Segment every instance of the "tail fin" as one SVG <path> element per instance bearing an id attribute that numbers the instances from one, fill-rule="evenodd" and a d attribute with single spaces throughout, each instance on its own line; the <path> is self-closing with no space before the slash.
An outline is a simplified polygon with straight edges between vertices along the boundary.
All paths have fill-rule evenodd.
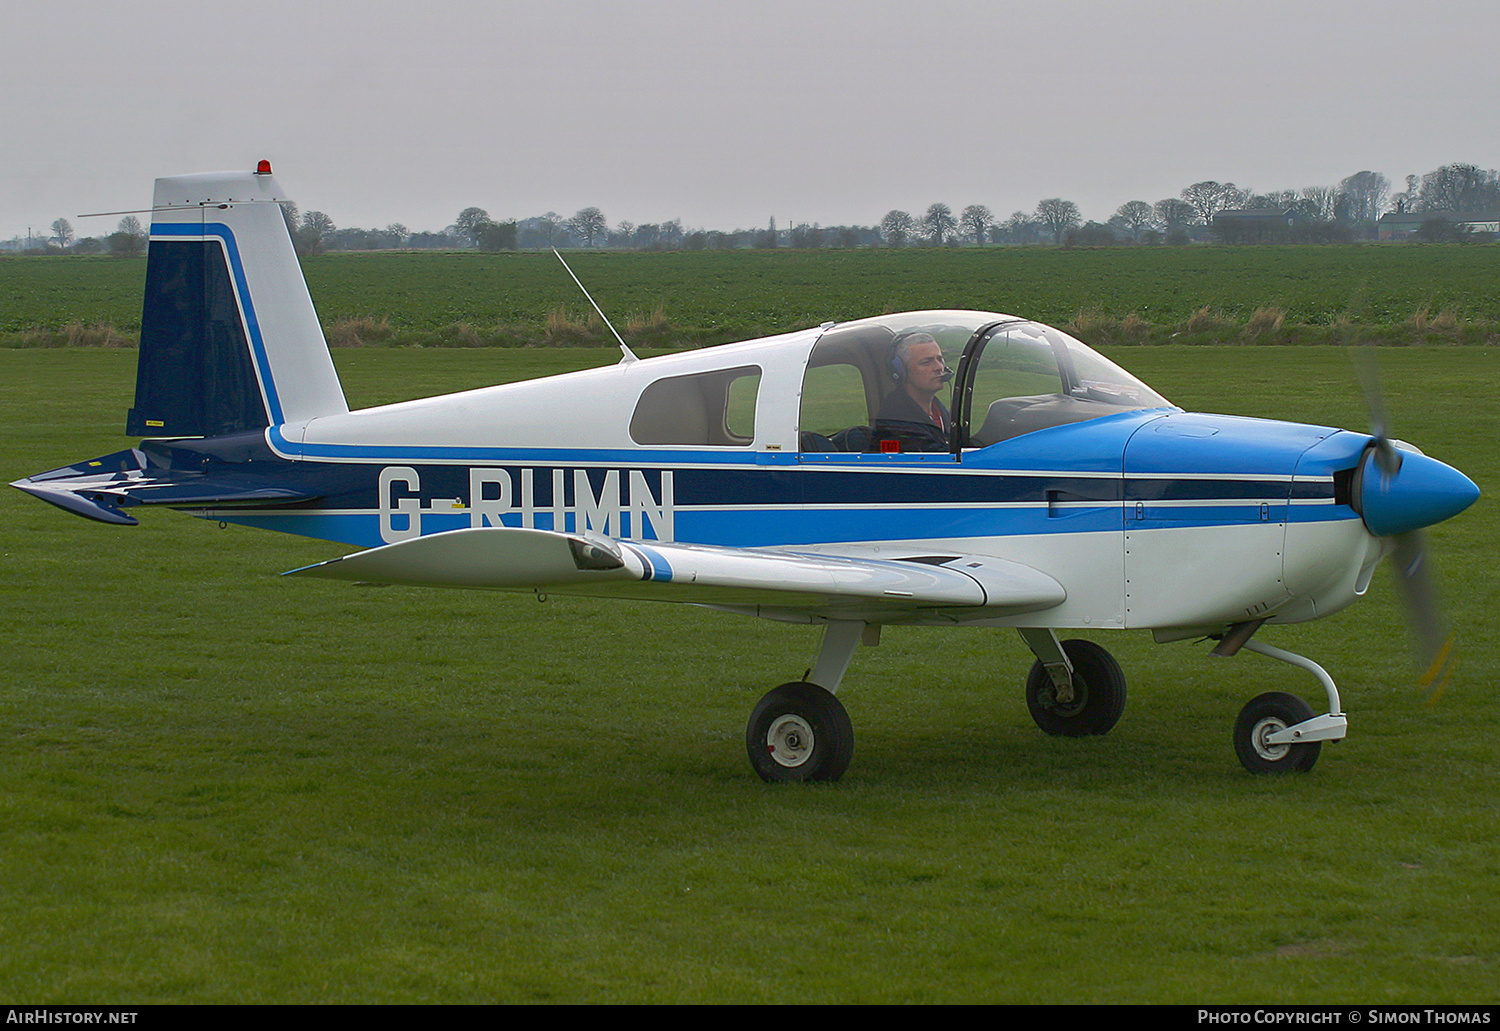
<path id="1" fill-rule="evenodd" d="M 257 173 L 213 173 L 156 180 L 135 400 L 127 419 L 127 434 L 154 437 L 215 436 L 349 411 L 295 254 L 279 202 L 286 198 L 263 160 Z"/>

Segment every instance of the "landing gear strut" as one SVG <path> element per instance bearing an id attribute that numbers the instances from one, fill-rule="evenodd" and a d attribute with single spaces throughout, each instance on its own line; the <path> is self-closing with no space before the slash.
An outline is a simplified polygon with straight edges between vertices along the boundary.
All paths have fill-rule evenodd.
<path id="1" fill-rule="evenodd" d="M 767 693 L 752 711 L 746 730 L 747 755 L 755 772 L 766 782 L 809 781 L 837 781 L 848 768 L 853 752 L 853 725 L 845 708 L 834 695 L 860 642 L 877 643 L 880 626 L 854 621 L 830 621 L 826 626 L 818 662 L 810 673 L 812 679 L 784 684 Z"/>
<path id="2" fill-rule="evenodd" d="M 1313 674 L 1325 689 L 1330 712 L 1319 717 L 1302 698 L 1283 692 L 1267 692 L 1251 700 L 1241 711 L 1235 723 L 1233 737 L 1235 752 L 1242 765 L 1251 773 L 1305 772 L 1311 770 L 1319 757 L 1323 740 L 1341 740 L 1347 734 L 1347 721 L 1342 711 L 1337 688 L 1328 673 L 1317 663 L 1303 656 L 1257 641 L 1245 639 L 1239 646 L 1299 667 Z"/>
<path id="3" fill-rule="evenodd" d="M 1118 663 L 1108 651 L 1091 641 L 1076 639 L 1060 642 L 1051 630 L 1024 629 L 1020 633 L 1037 658 L 1026 678 L 1026 697 L 1028 710 L 1039 728 L 1050 735 L 1076 737 L 1105 734 L 1119 721 L 1125 707 L 1127 690 L 1125 677 Z"/>

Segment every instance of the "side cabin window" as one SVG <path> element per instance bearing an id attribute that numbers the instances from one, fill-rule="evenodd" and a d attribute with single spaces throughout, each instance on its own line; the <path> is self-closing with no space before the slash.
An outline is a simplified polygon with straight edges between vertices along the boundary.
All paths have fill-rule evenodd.
<path id="1" fill-rule="evenodd" d="M 945 452 L 951 450 L 951 373 L 972 331 L 971 327 L 858 323 L 826 332 L 812 350 L 804 377 L 799 412 L 799 450 L 806 452 Z"/>
<path id="2" fill-rule="evenodd" d="M 750 447 L 755 440 L 755 412 L 761 369 L 754 365 L 658 379 L 646 388 L 638 401 L 630 422 L 630 435 L 637 444 L 697 447 L 731 446 Z"/>

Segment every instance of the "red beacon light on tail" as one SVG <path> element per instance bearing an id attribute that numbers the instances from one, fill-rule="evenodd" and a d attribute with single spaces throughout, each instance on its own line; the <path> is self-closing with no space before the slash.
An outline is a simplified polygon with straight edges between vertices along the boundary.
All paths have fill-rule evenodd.
<path id="1" fill-rule="evenodd" d="M 259 175 L 268 175 L 272 174 L 271 163 L 266 159 L 261 159 L 258 163 L 254 174 Z"/>

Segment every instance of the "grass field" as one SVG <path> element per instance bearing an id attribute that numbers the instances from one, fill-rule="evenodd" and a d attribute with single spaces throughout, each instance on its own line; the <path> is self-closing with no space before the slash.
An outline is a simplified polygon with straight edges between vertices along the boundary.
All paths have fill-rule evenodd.
<path id="1" fill-rule="evenodd" d="M 759 694 L 811 664 L 817 631 L 684 608 L 280 580 L 275 573 L 338 553 L 339 547 L 150 512 L 138 528 L 114 528 L 70 517 L 12 490 L 0 495 L 1 650 L 0 997 L 17 1002 L 842 1002 L 1495 1003 L 1500 974 L 1500 854 L 1497 850 L 1497 576 L 1496 350 L 1407 348 L 1381 355 L 1396 431 L 1471 474 L 1488 496 L 1430 536 L 1463 649 L 1455 680 L 1432 708 L 1417 689 L 1386 575 L 1360 604 L 1328 620 L 1262 635 L 1321 660 L 1339 682 L 1352 728 L 1308 776 L 1253 778 L 1238 767 L 1228 741 L 1232 717 L 1250 696 L 1274 687 L 1317 699 L 1311 678 L 1256 655 L 1206 661 L 1203 646 L 1101 634 L 1131 677 L 1131 701 L 1120 727 L 1099 740 L 1046 739 L 1027 717 L 1020 686 L 1031 657 L 1012 633 L 895 628 L 856 658 L 843 692 L 859 736 L 852 771 L 836 786 L 765 786 L 743 758 L 742 724 Z M 130 350 L 0 351 L 5 481 L 118 448 L 135 362 Z M 1341 349 L 1133 348 L 1111 353 L 1181 406 L 1361 426 L 1365 416 Z M 336 353 L 352 403 L 363 405 L 614 360 L 610 351 L 363 350 Z"/>
<path id="2" fill-rule="evenodd" d="M 1070 327 L 1089 343 L 1341 343 L 1370 339 L 1390 343 L 1493 343 L 1500 339 L 1500 295 L 1493 289 L 1500 266 L 1500 246 L 1333 246 L 1108 248 L 1091 250 L 1020 248 L 668 253 L 570 252 L 569 261 L 632 345 L 689 346 L 724 342 L 885 312 L 958 307 L 1011 312 Z M 443 345 L 609 343 L 608 335 L 555 258 L 548 253 L 386 252 L 316 256 L 303 262 L 312 297 L 334 343 Z M 0 258 L 0 346 L 133 340 L 139 331 L 145 259 L 73 258 Z"/>

